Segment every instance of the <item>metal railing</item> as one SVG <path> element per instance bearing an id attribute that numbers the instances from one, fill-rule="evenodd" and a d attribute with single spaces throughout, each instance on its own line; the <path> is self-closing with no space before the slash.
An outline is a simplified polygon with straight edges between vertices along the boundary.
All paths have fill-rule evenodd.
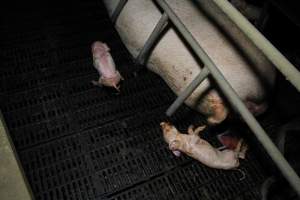
<path id="1" fill-rule="evenodd" d="M 111 17 L 111 21 L 113 22 L 114 25 L 116 22 L 116 21 L 120 14 L 126 4 L 128 0 L 120 0 L 115 9 Z"/>
<path id="2" fill-rule="evenodd" d="M 184 101 L 199 85 L 206 78 L 210 75 L 212 76 L 232 106 L 236 109 L 268 153 L 287 180 L 300 197 L 300 179 L 299 177 L 260 125 L 255 118 L 250 112 L 234 90 L 210 58 L 206 53 L 174 12 L 164 0 L 154 0 L 163 11 L 163 14 L 137 58 L 138 63 L 145 64 L 146 57 L 161 34 L 170 20 L 183 37 L 194 52 L 201 60 L 204 64 L 204 67 L 199 74 L 190 84 L 178 97 L 175 101 L 169 108 L 166 113 L 169 116 L 173 114 Z M 237 11 L 225 0 L 213 0 L 216 5 L 231 19 L 262 52 L 286 77 L 300 92 L 300 78 L 299 71 L 266 39 L 253 27 L 249 27 L 249 22 L 246 23 L 247 20 Z M 119 4 L 113 14 L 113 16 L 118 16 L 128 0 L 120 0 Z M 115 17 L 113 19 L 115 24 L 117 18 Z"/>

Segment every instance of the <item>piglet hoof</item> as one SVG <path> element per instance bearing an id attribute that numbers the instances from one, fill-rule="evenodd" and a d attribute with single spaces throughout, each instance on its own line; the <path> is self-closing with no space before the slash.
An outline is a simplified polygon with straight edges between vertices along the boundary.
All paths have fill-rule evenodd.
<path id="1" fill-rule="evenodd" d="M 102 87 L 102 83 L 101 85 L 98 81 L 92 80 L 91 83 L 95 86 L 97 86 Z"/>
<path id="2" fill-rule="evenodd" d="M 238 156 L 240 157 L 238 158 L 245 159 L 246 159 L 246 153 L 248 149 L 248 145 L 244 143 L 243 143 Z"/>
<path id="3" fill-rule="evenodd" d="M 119 86 L 116 85 L 112 86 L 117 90 L 118 93 L 120 93 L 120 86 L 118 85 Z"/>

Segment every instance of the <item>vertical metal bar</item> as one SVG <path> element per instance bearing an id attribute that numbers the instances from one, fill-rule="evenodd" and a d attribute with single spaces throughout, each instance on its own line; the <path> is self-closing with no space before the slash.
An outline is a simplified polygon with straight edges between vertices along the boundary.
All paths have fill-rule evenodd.
<path id="1" fill-rule="evenodd" d="M 164 0 L 155 0 L 160 6 L 168 15 L 170 19 L 178 30 L 189 44 L 199 58 L 203 61 L 204 65 L 208 68 L 216 82 L 223 92 L 226 97 L 233 107 L 235 107 L 245 121 L 273 160 L 282 173 L 300 197 L 300 179 L 297 174 L 284 157 L 253 116 L 249 111 L 225 78 L 210 58 L 206 53 L 201 47 L 192 35 L 178 17 Z"/>
<path id="2" fill-rule="evenodd" d="M 241 14 L 227 1 L 223 0 L 212 0 L 213 3 L 233 22 L 248 38 L 252 42 L 253 42 L 256 47 L 263 52 L 263 53 L 286 78 L 286 79 L 290 81 L 292 85 L 294 85 L 300 93 L 300 72 L 296 69 L 294 65 L 289 62 L 263 35 Z M 200 4 L 202 1 L 198 0 Z"/>
<path id="3" fill-rule="evenodd" d="M 124 7 L 128 1 L 129 0 L 120 0 L 115 9 L 111 17 L 112 23 L 115 24 L 117 19 Z"/>
<path id="4" fill-rule="evenodd" d="M 168 22 L 168 15 L 165 13 L 164 12 L 159 21 L 155 27 L 153 31 L 150 35 L 148 39 L 145 43 L 142 49 L 136 59 L 139 64 L 144 65 L 146 61 L 147 57 L 148 56 L 150 51 L 162 32 L 163 32 L 164 28 L 167 26 Z"/>
<path id="5" fill-rule="evenodd" d="M 209 71 L 207 67 L 204 67 L 201 71 L 187 87 L 188 88 L 185 88 L 173 103 L 168 109 L 166 112 L 166 115 L 169 116 L 173 115 L 174 112 L 178 109 L 180 105 L 182 105 L 185 100 L 186 99 L 187 99 L 198 86 L 209 74 Z"/>

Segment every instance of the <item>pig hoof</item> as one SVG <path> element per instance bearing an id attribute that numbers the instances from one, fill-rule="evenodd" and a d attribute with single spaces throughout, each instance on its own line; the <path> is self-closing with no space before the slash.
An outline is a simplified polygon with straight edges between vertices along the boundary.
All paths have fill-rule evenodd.
<path id="1" fill-rule="evenodd" d="M 209 117 L 208 119 L 207 117 L 207 123 L 210 125 L 214 125 L 219 124 L 225 119 L 222 119 L 224 118 L 220 119 L 217 117 Z"/>
<path id="2" fill-rule="evenodd" d="M 249 101 L 246 101 L 245 104 L 249 111 L 255 116 L 257 116 L 263 113 L 267 110 L 268 106 L 267 103 L 263 103 L 259 104 Z"/>

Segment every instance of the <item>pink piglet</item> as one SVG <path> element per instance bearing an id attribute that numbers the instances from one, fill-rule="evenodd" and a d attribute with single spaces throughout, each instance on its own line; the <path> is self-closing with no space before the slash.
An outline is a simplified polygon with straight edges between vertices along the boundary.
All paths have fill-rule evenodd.
<path id="1" fill-rule="evenodd" d="M 94 67 L 96 68 L 100 76 L 98 81 L 92 81 L 93 84 L 98 86 L 102 86 L 102 85 L 110 87 L 114 87 L 115 89 L 119 91 L 120 86 L 118 86 L 119 82 L 124 79 L 116 68 L 115 64 L 112 57 L 110 53 L 109 54 L 110 49 L 106 44 L 99 41 L 97 41 L 92 44 L 91 49 L 92 47 L 93 63 Z"/>

